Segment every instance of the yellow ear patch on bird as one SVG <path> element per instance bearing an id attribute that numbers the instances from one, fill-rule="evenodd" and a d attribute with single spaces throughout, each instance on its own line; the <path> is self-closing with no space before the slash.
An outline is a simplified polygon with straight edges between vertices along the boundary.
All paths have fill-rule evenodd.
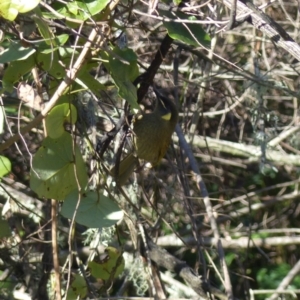
<path id="1" fill-rule="evenodd" d="M 172 116 L 172 114 L 171 113 L 167 113 L 167 114 L 162 115 L 161 118 L 167 121 L 171 121 L 170 120 Z"/>

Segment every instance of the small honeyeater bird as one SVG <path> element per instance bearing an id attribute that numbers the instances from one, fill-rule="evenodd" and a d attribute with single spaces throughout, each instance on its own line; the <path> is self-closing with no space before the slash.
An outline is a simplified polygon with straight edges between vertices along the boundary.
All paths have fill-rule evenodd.
<path id="1" fill-rule="evenodd" d="M 120 185 L 124 185 L 130 175 L 134 170 L 138 162 L 138 159 L 142 159 L 152 164 L 152 166 L 156 166 L 164 156 L 171 141 L 171 138 L 178 120 L 178 111 L 175 103 L 171 100 L 156 93 L 157 97 L 155 101 L 155 106 L 153 111 L 149 113 L 143 113 L 135 115 L 132 122 L 133 124 L 133 135 L 135 151 L 123 159 L 119 164 L 118 177 L 118 181 Z M 113 167 L 110 172 L 114 177 L 116 174 L 116 167 Z"/>

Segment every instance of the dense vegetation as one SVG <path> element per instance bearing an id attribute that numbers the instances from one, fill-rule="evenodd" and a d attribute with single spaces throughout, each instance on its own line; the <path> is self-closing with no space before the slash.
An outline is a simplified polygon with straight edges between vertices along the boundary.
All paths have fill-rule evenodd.
<path id="1" fill-rule="evenodd" d="M 61 1 L 12 1 L 0 1 L 0 62 L 1 66 L 0 129 L 0 299 L 90 299 L 111 297 L 153 297 L 157 299 L 298 299 L 300 294 L 300 225 L 299 168 L 300 164 L 299 121 L 299 10 L 297 1 L 264 2 L 255 0 L 258 9 L 245 0 L 161 2 L 91 0 Z M 175 102 L 179 113 L 178 122 L 166 155 L 157 166 L 150 168 L 143 160 L 126 182 L 115 180 L 121 162 L 133 149 L 134 134 L 131 128 L 139 116 L 132 117 L 140 108 L 151 113 L 159 95 Z M 148 131 L 157 130 L 156 124 L 144 132 L 146 140 L 151 135 Z M 235 4 L 237 13 L 233 14 Z"/>

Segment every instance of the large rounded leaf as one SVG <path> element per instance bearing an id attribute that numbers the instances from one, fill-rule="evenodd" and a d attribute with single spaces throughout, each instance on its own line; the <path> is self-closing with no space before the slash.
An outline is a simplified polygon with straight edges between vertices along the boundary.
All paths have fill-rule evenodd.
<path id="1" fill-rule="evenodd" d="M 82 189 L 86 186 L 88 180 L 84 161 L 77 146 L 75 146 L 75 162 L 73 156 L 73 144 L 71 135 L 65 132 L 57 139 L 52 139 L 49 137 L 45 138 L 42 145 L 34 156 L 31 172 L 30 186 L 40 197 L 51 198 L 58 200 L 62 200 L 73 190 L 78 189 L 75 171 L 75 165 L 78 180 Z"/>
<path id="2" fill-rule="evenodd" d="M 46 119 L 46 127 L 47 133 L 51 138 L 55 139 L 60 137 L 65 131 L 64 127 L 64 123 L 67 122 L 73 124 L 76 122 L 77 118 L 77 111 L 74 105 L 68 103 L 64 103 L 54 107 L 47 116 Z"/>
<path id="3" fill-rule="evenodd" d="M 36 7 L 39 4 L 40 0 L 29 0 L 31 1 L 25 0 L 1 0 L 0 3 L 0 16 L 11 21 L 12 21 L 17 17 L 18 13 L 24 13 L 30 11 Z"/>
<path id="4" fill-rule="evenodd" d="M 92 191 L 82 194 L 80 204 L 75 217 L 75 221 L 90 228 L 97 228 L 108 227 L 112 226 L 118 222 L 123 216 L 123 211 L 119 209 L 118 205 L 112 200 L 102 194 Z M 65 217 L 70 219 L 73 218 L 78 199 L 78 191 L 74 191 L 68 195 L 64 202 L 62 207 L 61 214 Z"/>

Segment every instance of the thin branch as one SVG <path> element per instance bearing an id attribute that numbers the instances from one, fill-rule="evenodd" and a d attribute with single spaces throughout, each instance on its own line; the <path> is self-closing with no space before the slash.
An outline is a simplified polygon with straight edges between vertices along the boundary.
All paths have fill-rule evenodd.
<path id="1" fill-rule="evenodd" d="M 256 146 L 243 144 L 222 140 L 218 140 L 213 138 L 200 136 L 196 135 L 193 139 L 193 147 L 203 148 L 207 148 L 207 147 L 211 150 L 219 151 L 230 154 L 234 156 L 240 156 L 248 158 L 248 163 L 259 162 L 262 154 L 260 146 Z M 266 157 L 267 161 L 271 163 L 275 163 L 279 165 L 287 165 L 300 166 L 300 155 L 287 154 L 285 153 L 267 148 L 266 151 Z M 175 137 L 175 141 L 179 141 L 179 139 Z M 185 137 L 189 140 L 188 136 Z"/>
<path id="2" fill-rule="evenodd" d="M 183 149 L 187 158 L 188 156 L 190 166 L 195 176 L 197 185 L 203 198 L 203 201 L 205 205 L 206 210 L 215 239 L 218 241 L 216 245 L 218 251 L 219 257 L 223 270 L 226 291 L 227 293 L 228 299 L 233 299 L 233 294 L 228 269 L 225 260 L 225 256 L 224 251 L 222 247 L 222 242 L 221 242 L 216 220 L 214 216 L 212 206 L 206 186 L 203 180 L 199 170 L 198 164 L 194 156 L 190 146 L 187 142 L 179 125 L 177 123 L 176 129 L 176 133 L 178 137 L 181 149 Z"/>
<path id="3" fill-rule="evenodd" d="M 238 0 L 232 0 L 231 9 L 230 18 L 229 22 L 227 26 L 227 30 L 229 30 L 233 28 L 234 28 L 235 24 L 236 13 L 237 1 Z"/>
<path id="4" fill-rule="evenodd" d="M 300 47 L 287 33 L 282 27 L 271 18 L 260 10 L 260 9 L 254 6 L 251 1 L 247 0 L 242 0 L 244 1 L 237 0 L 237 14 L 236 19 L 238 22 L 241 18 L 238 14 L 242 15 L 243 20 L 245 14 L 251 16 L 250 21 L 255 28 L 261 31 L 267 35 L 275 44 L 281 47 L 297 59 L 300 60 Z M 232 7 L 232 0 L 223 0 L 224 5 L 231 9 Z"/>
<path id="5" fill-rule="evenodd" d="M 300 236 L 276 236 L 278 237 L 257 238 L 253 238 L 249 240 L 249 237 L 241 237 L 237 239 L 224 238 L 220 238 L 223 248 L 230 249 L 239 249 L 258 248 L 258 247 L 267 249 L 271 247 L 279 246 L 300 245 Z M 176 235 L 172 234 L 171 235 L 159 237 L 156 242 L 158 246 L 163 247 L 177 247 L 196 246 L 196 242 L 193 236 L 179 239 Z M 203 245 L 208 247 L 215 246 L 216 248 L 219 239 L 208 237 L 203 237 Z M 284 232 L 284 229 L 281 230 Z"/>
<path id="6" fill-rule="evenodd" d="M 55 276 L 55 296 L 57 300 L 61 300 L 61 288 L 60 271 L 59 258 L 58 254 L 57 231 L 57 208 L 58 202 L 52 198 L 51 203 L 51 210 L 52 224 L 51 228 L 52 236 L 52 249 L 53 261 Z"/>

